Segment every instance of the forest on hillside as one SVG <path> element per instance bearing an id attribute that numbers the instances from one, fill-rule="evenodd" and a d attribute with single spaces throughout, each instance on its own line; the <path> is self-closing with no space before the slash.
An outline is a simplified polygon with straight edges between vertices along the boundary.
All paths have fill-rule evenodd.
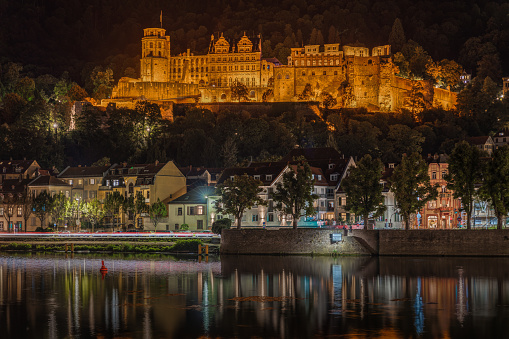
<path id="1" fill-rule="evenodd" d="M 432 1 L 426 0 L 254 0 L 169 1 L 159 0 L 117 0 L 101 1 L 57 0 L 53 1 L 33 0 L 14 1 L 0 0 L 0 64 L 11 62 L 22 64 L 25 75 L 35 77 L 46 74 L 60 78 L 65 71 L 71 79 L 86 89 L 91 74 L 96 66 L 111 68 L 114 79 L 139 71 L 140 43 L 143 27 L 159 27 L 159 14 L 163 10 L 163 26 L 171 37 L 172 56 L 189 48 L 196 53 L 206 53 L 212 34 L 223 31 L 226 37 L 237 38 L 245 32 L 249 35 L 261 34 L 263 38 L 263 53 L 265 57 L 273 56 L 285 63 L 291 47 L 312 43 L 364 44 L 368 47 L 390 43 L 391 30 L 397 17 L 401 21 L 405 40 L 420 44 L 434 60 L 448 59 L 458 61 L 467 72 L 476 72 L 478 62 L 485 57 L 497 66 L 495 74 L 500 76 L 509 74 L 509 50 L 509 3 L 504 0 L 489 1 L 477 0 Z"/>

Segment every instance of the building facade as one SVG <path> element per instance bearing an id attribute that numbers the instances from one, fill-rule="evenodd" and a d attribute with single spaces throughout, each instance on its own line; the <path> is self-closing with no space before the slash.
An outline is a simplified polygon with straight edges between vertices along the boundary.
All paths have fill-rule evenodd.
<path id="1" fill-rule="evenodd" d="M 248 37 L 245 33 L 240 39 L 227 39 L 222 33 L 217 37 L 212 34 L 208 54 L 196 55 L 190 50 L 175 56 L 170 55 L 170 38 L 162 28 L 145 28 L 142 40 L 141 74 L 139 79 L 122 78 L 113 91 L 112 98 L 117 100 L 139 98 L 155 101 L 201 102 L 206 103 L 235 101 L 230 89 L 237 82 L 247 87 L 248 93 L 246 101 L 259 102 L 269 99 L 275 101 L 320 101 L 321 95 L 327 93 L 336 98 L 340 107 L 365 107 L 372 110 L 389 111 L 402 107 L 405 98 L 412 86 L 412 80 L 396 77 L 397 67 L 393 64 L 390 45 L 377 46 L 371 49 L 364 47 L 334 44 L 316 45 L 308 45 L 298 48 L 292 48 L 287 65 L 281 65 L 280 61 L 274 58 L 262 58 L 262 41 L 261 36 Z M 430 102 L 445 107 L 453 107 L 455 103 L 455 94 L 429 86 Z M 304 98 L 300 97 L 307 85 L 311 88 L 311 93 Z"/>

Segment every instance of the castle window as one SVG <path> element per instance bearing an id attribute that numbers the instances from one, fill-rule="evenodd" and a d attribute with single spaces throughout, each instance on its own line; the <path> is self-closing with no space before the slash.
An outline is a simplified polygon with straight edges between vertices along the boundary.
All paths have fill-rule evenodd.
<path id="1" fill-rule="evenodd" d="M 305 76 L 306 74 L 304 70 L 302 73 L 302 76 Z"/>
<path id="2" fill-rule="evenodd" d="M 315 74 L 314 70 L 311 75 L 314 76 Z"/>
<path id="3" fill-rule="evenodd" d="M 255 98 L 255 92 L 253 89 L 250 93 L 250 97 L 252 98 Z"/>
<path id="4" fill-rule="evenodd" d="M 226 100 L 226 94 L 222 93 L 224 94 L 221 94 L 221 98 L 220 96 L 221 100 Z"/>
<path id="5" fill-rule="evenodd" d="M 339 65 L 339 59 L 336 59 L 336 65 Z"/>
<path id="6" fill-rule="evenodd" d="M 215 71 L 215 67 L 213 65 L 211 68 L 212 73 L 213 72 Z"/>
<path id="7" fill-rule="evenodd" d="M 252 78 L 252 86 L 256 86 L 256 82 L 255 78 Z"/>
<path id="8" fill-rule="evenodd" d="M 307 60 L 307 66 L 310 66 L 310 60 Z"/>
<path id="9" fill-rule="evenodd" d="M 298 66 L 298 60 L 295 61 L 295 66 Z"/>
<path id="10" fill-rule="evenodd" d="M 240 67 L 240 70 L 244 70 L 244 66 L 242 64 Z"/>
<path id="11" fill-rule="evenodd" d="M 313 66 L 316 66 L 316 60 L 313 60 Z"/>
<path id="12" fill-rule="evenodd" d="M 323 65 L 322 64 L 322 60 L 319 60 L 318 63 L 319 66 Z"/>
<path id="13" fill-rule="evenodd" d="M 372 64 L 372 60 L 370 58 L 368 61 L 368 64 Z"/>
<path id="14" fill-rule="evenodd" d="M 153 48 L 153 42 L 150 42 L 150 48 Z"/>
<path id="15" fill-rule="evenodd" d="M 367 97 L 367 92 L 364 92 L 364 97 Z"/>
<path id="16" fill-rule="evenodd" d="M 334 71 L 334 75 L 338 75 L 338 72 L 336 71 Z"/>
<path id="17" fill-rule="evenodd" d="M 282 79 L 282 78 L 281 74 L 278 74 L 277 77 L 278 80 Z"/>
<path id="18" fill-rule="evenodd" d="M 227 67 L 225 66 L 223 66 L 223 71 L 227 72 L 225 71 L 227 71 Z"/>
<path id="19" fill-rule="evenodd" d="M 290 78 L 289 74 L 286 74 L 285 77 L 285 79 L 289 79 Z"/>
<path id="20" fill-rule="evenodd" d="M 323 75 L 326 75 L 326 71 L 323 71 Z"/>

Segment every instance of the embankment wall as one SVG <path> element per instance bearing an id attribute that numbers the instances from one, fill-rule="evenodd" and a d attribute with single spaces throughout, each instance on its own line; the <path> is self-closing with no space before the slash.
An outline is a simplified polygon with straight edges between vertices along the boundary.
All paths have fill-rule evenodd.
<path id="1" fill-rule="evenodd" d="M 400 230 L 352 230 L 338 242 L 331 242 L 331 234 L 344 232 L 339 230 L 308 229 L 256 230 L 249 229 L 241 230 L 231 230 L 223 231 L 220 250 L 222 254 L 284 254 L 291 255 L 314 254 L 327 255 L 331 254 L 348 255 L 412 256 L 509 256 L 509 230 Z"/>

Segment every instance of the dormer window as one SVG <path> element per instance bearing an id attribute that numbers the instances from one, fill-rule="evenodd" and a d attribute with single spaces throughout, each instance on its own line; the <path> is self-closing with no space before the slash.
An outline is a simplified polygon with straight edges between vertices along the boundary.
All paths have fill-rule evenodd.
<path id="1" fill-rule="evenodd" d="M 272 181 L 272 175 L 266 175 L 266 180 L 268 181 Z"/>
<path id="2" fill-rule="evenodd" d="M 394 163 L 389 163 L 389 168 L 394 168 Z"/>
<path id="3" fill-rule="evenodd" d="M 320 175 L 318 175 L 317 178 L 318 181 L 321 181 L 322 176 Z"/>
<path id="4" fill-rule="evenodd" d="M 234 176 L 230 176 L 230 180 L 233 181 L 234 181 Z"/>
<path id="5" fill-rule="evenodd" d="M 333 169 L 335 165 L 335 164 L 332 163 L 328 165 L 328 169 Z"/>
<path id="6" fill-rule="evenodd" d="M 330 180 L 332 181 L 336 181 L 338 180 L 338 176 L 337 174 L 334 174 L 330 175 Z"/>
<path id="7" fill-rule="evenodd" d="M 260 180 L 260 175 L 254 175 L 254 179 L 256 180 Z"/>

